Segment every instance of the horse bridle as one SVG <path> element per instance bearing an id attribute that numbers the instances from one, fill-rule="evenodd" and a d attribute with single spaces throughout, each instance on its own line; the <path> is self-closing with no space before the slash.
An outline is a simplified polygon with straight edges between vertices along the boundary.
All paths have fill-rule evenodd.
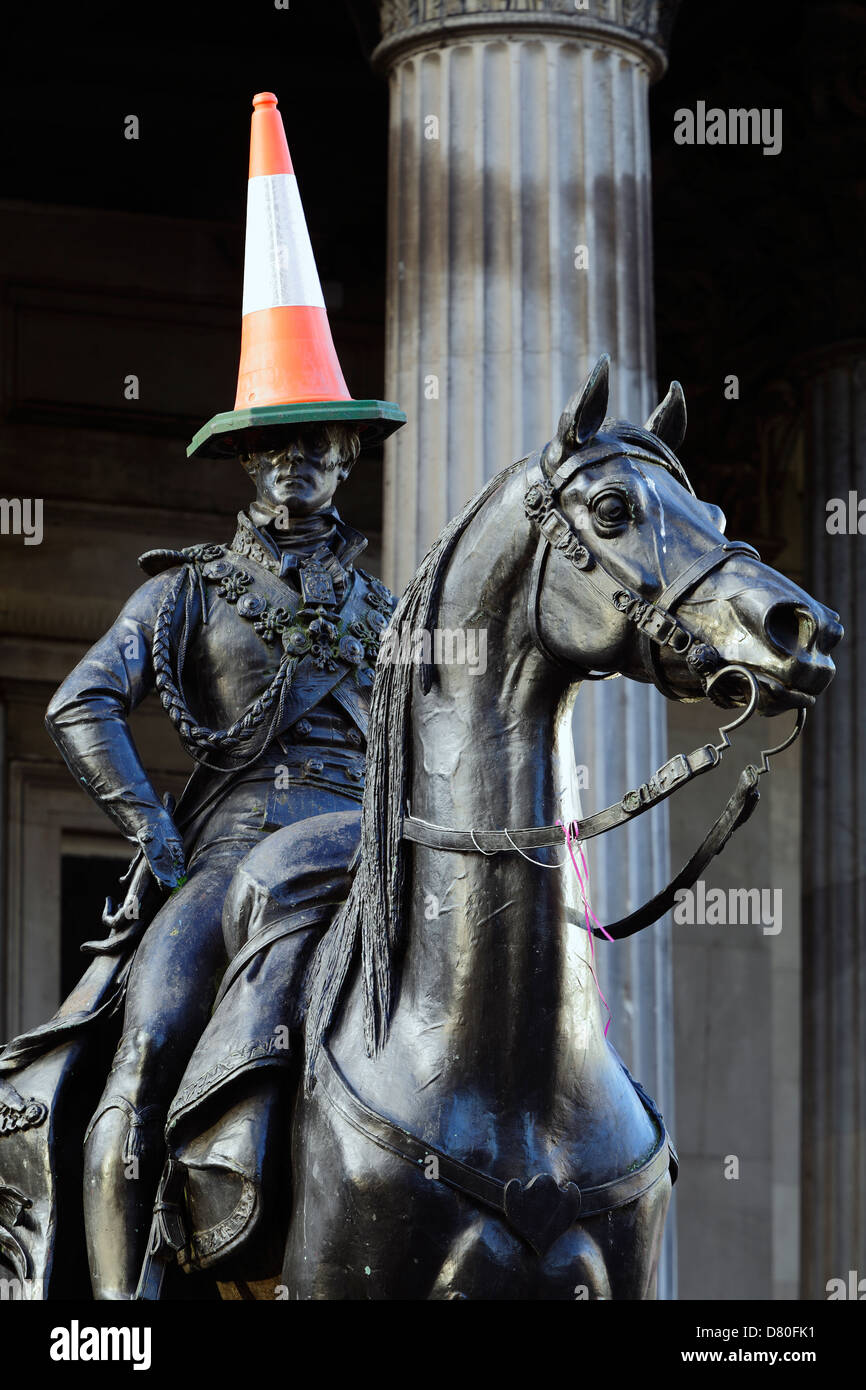
<path id="1" fill-rule="evenodd" d="M 747 682 L 750 694 L 745 709 L 732 721 L 720 728 L 720 743 L 703 745 L 689 754 L 675 754 L 641 786 L 626 793 L 620 801 L 583 820 L 568 823 L 575 840 L 587 840 L 639 816 L 706 771 L 718 766 L 730 742 L 726 735 L 745 723 L 756 710 L 760 691 L 754 673 L 744 665 L 725 663 L 716 648 L 689 630 L 673 611 L 701 580 L 739 552 L 760 559 L 757 550 L 743 542 L 725 542 L 700 555 L 650 602 L 610 574 L 559 506 L 561 490 L 582 470 L 620 456 L 663 466 L 695 496 L 688 479 L 675 456 L 624 447 L 618 440 L 598 441 L 565 460 L 550 477 L 544 468 L 542 450 L 524 460 L 527 484 L 523 504 L 527 516 L 540 532 L 530 580 L 528 602 L 529 629 L 537 649 L 552 664 L 573 669 L 548 649 L 539 628 L 539 600 L 547 561 L 552 549 L 564 555 L 593 587 L 637 628 L 647 665 L 661 691 L 676 699 L 661 670 L 658 656 L 665 645 L 684 657 L 708 696 L 722 676 L 738 676 Z M 692 887 L 713 857 L 720 853 L 733 833 L 752 813 L 759 799 L 758 778 L 769 771 L 769 759 L 790 746 L 803 730 L 807 710 L 799 708 L 794 729 L 779 745 L 761 751 L 761 768 L 747 763 L 725 808 L 684 868 L 657 894 L 634 913 L 593 933 L 620 940 L 653 923 L 673 906 L 679 891 Z M 488 831 L 450 829 L 412 816 L 407 809 L 402 826 L 402 838 L 428 848 L 454 852 L 492 854 L 533 849 L 562 845 L 566 837 L 562 825 Z M 598 680 L 612 673 L 591 671 L 582 674 Z M 560 867 L 533 860 L 540 868 Z"/>
<path id="2" fill-rule="evenodd" d="M 567 458 L 551 476 L 545 472 L 541 450 L 526 459 L 527 488 L 524 498 L 525 514 L 540 532 L 528 591 L 528 619 L 533 642 L 548 662 L 563 667 L 567 665 L 549 649 L 540 631 L 540 595 L 547 563 L 552 549 L 564 555 L 601 596 L 638 629 L 643 664 L 660 690 L 670 698 L 677 698 L 661 670 L 660 651 L 666 646 L 685 658 L 688 669 L 704 684 L 724 664 L 716 648 L 691 632 L 674 613 L 679 604 L 709 574 L 720 567 L 734 554 L 746 554 L 760 561 L 758 552 L 745 542 L 726 541 L 698 556 L 651 601 L 643 598 L 608 572 L 598 555 L 590 549 L 584 537 L 576 531 L 560 505 L 561 492 L 581 470 L 623 457 L 662 466 L 695 496 L 685 472 L 677 460 L 639 448 L 626 449 L 615 440 L 599 442 Z M 611 673 L 588 671 L 588 678 L 603 678 Z"/>

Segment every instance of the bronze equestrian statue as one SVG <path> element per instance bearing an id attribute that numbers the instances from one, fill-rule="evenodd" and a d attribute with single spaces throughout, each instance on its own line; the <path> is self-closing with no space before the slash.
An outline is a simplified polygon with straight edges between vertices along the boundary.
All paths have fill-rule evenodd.
<path id="1" fill-rule="evenodd" d="M 721 762 L 731 729 L 754 713 L 797 712 L 794 733 L 743 772 L 729 801 L 686 865 L 647 905 L 595 932 L 618 940 L 657 921 L 753 811 L 769 756 L 791 742 L 835 670 L 829 654 L 842 635 L 839 618 L 725 534 L 721 511 L 697 499 L 677 455 L 685 432 L 685 403 L 676 383 L 644 428 L 607 417 L 609 359 L 602 357 L 546 445 L 500 472 L 439 536 L 396 609 L 387 589 L 353 564 L 363 542 L 332 509 L 334 491 L 367 434 L 396 428 L 403 416 L 387 402 L 353 402 L 332 375 L 325 395 L 288 398 L 260 345 L 288 341 L 270 306 L 245 290 L 245 373 L 235 412 L 216 417 L 191 446 L 239 453 L 256 481 L 256 499 L 230 543 L 142 557 L 151 577 L 52 700 L 48 724 L 72 770 L 140 849 L 126 894 L 79 987 L 51 1021 L 0 1052 L 0 1261 L 38 1297 L 65 1296 L 85 1248 L 72 1217 L 58 1217 L 58 1191 L 71 1208 L 77 1146 L 84 1136 L 86 1247 L 96 1297 L 182 1297 L 183 1269 L 201 1295 L 306 1299 L 651 1299 L 676 1157 L 661 1115 L 606 1039 L 595 986 L 585 903 L 571 864 L 575 845 L 627 823 Z M 612 807 L 581 816 L 570 717 L 582 682 L 617 674 L 653 684 L 672 700 L 710 699 L 734 713 L 716 743 L 676 756 Z M 154 687 L 197 767 L 176 809 L 161 806 L 131 745 L 125 714 Z M 484 637 L 484 666 L 439 659 L 435 633 Z M 315 303 L 287 327 L 313 341 L 323 324 Z M 252 162 L 251 185 L 290 176 Z M 262 94 L 253 119 L 277 120 L 274 100 Z"/>
<path id="2" fill-rule="evenodd" d="M 830 654 L 843 633 L 837 616 L 762 562 L 750 546 L 724 539 L 722 513 L 697 499 L 676 456 L 686 426 L 683 396 L 676 383 L 645 428 L 606 418 L 609 361 L 602 358 L 546 446 L 502 471 L 440 535 L 383 632 L 370 714 L 364 807 L 293 816 L 246 854 L 231 877 L 223 917 L 228 965 L 184 1077 L 167 1110 L 170 1152 L 139 1296 L 156 1297 L 164 1265 L 212 1271 L 226 1296 L 330 1299 L 645 1299 L 654 1297 L 658 1253 L 676 1160 L 662 1118 L 604 1036 L 580 892 L 565 849 L 626 823 L 718 765 L 730 744 L 726 733 L 753 713 L 797 712 L 794 732 L 741 773 L 736 789 L 687 864 L 650 902 L 602 931 L 616 941 L 657 921 L 752 813 L 769 756 L 791 742 L 835 670 Z M 581 682 L 617 673 L 655 684 L 669 699 L 710 699 L 737 712 L 715 743 L 676 756 L 617 804 L 581 818 L 570 716 Z M 481 627 L 487 631 L 487 669 L 414 659 L 428 648 L 401 636 Z M 209 580 L 205 554 L 165 571 L 167 585 L 231 582 L 250 558 L 231 547 Z M 285 805 L 310 806 L 299 786 Z M 304 1050 L 306 1083 L 292 1096 Z M 273 1245 L 286 1232 L 281 1259 Z"/>

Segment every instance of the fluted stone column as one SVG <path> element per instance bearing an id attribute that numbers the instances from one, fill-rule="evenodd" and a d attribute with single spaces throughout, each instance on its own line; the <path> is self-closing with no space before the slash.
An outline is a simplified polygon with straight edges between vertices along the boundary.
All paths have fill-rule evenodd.
<path id="1" fill-rule="evenodd" d="M 802 1298 L 826 1299 L 829 1279 L 866 1279 L 866 891 L 866 741 L 863 734 L 863 707 L 866 690 L 866 537 L 857 530 L 857 502 L 866 498 L 866 343 L 829 356 L 812 378 L 809 424 L 811 591 L 840 613 L 847 637 L 836 653 L 837 676 L 812 713 L 810 737 L 804 741 L 803 940 L 803 983 Z M 841 499 L 855 530 L 828 534 L 828 500 Z"/>
<path id="2" fill-rule="evenodd" d="M 612 355 L 612 412 L 642 422 L 656 403 L 648 98 L 649 83 L 664 71 L 664 44 L 677 6 L 655 0 L 526 0 L 382 0 L 382 41 L 373 59 L 389 75 L 391 96 L 386 390 L 406 408 L 409 422 L 386 446 L 384 547 L 386 580 L 400 590 L 441 528 L 495 471 L 550 439 L 563 406 L 602 350 Z M 613 1012 L 611 1038 L 673 1123 L 670 926 L 662 924 L 624 944 L 601 950 L 604 988 Z M 575 719 L 576 759 L 588 768 L 587 806 L 598 809 L 641 781 L 666 758 L 664 701 L 653 691 L 622 680 L 582 687 Z M 601 920 L 611 920 L 648 899 L 668 876 L 667 816 L 665 807 L 643 819 L 639 832 L 595 842 L 591 862 L 594 907 Z M 672 1219 L 661 1275 L 661 1297 L 675 1297 Z"/>

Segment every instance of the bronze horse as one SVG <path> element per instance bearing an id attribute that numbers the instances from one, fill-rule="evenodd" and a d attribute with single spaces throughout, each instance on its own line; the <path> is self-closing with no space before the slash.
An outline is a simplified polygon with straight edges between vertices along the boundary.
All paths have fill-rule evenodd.
<path id="1" fill-rule="evenodd" d="M 829 653 L 843 633 L 837 616 L 761 561 L 751 547 L 725 541 L 721 511 L 698 500 L 676 456 L 685 431 L 685 403 L 677 383 L 643 429 L 607 418 L 609 360 L 603 357 L 562 416 L 556 436 L 544 449 L 502 471 L 443 532 L 412 581 L 392 619 L 392 654 L 381 658 L 373 702 L 359 864 L 349 899 L 319 947 L 307 1020 L 308 1073 L 293 1119 L 294 1205 L 281 1277 L 289 1299 L 651 1299 L 676 1160 L 660 1115 L 605 1038 L 579 887 L 564 850 L 579 808 L 571 730 L 571 711 L 582 681 L 616 673 L 656 685 L 668 697 L 772 714 L 796 709 L 798 722 L 835 673 Z M 646 925 L 671 906 L 674 886 L 692 881 L 754 807 L 765 761 L 744 771 L 736 794 L 683 873 L 647 906 L 608 930 L 616 938 Z M 576 828 L 584 838 L 622 823 L 717 763 L 728 741 L 671 759 L 645 786 Z M 433 661 L 416 633 L 487 633 L 487 667 Z M 409 633 L 410 657 L 398 644 Z"/>

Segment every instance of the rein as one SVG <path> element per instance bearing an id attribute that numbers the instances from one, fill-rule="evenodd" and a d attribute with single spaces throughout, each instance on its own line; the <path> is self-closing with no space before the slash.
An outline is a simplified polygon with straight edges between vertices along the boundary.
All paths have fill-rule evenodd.
<path id="1" fill-rule="evenodd" d="M 799 709 L 794 729 L 779 745 L 761 751 L 761 767 L 747 764 L 720 816 L 715 821 L 688 862 L 664 888 L 640 908 L 604 928 L 592 928 L 593 935 L 619 941 L 654 923 L 674 906 L 678 891 L 692 887 L 711 860 L 723 850 L 734 831 L 748 820 L 759 800 L 758 779 L 770 771 L 769 759 L 790 747 L 802 732 L 806 719 L 806 709 Z M 709 679 L 708 688 L 725 673 L 741 675 L 751 684 L 748 706 L 735 720 L 719 729 L 721 743 L 704 745 L 690 754 L 675 754 L 645 783 L 628 793 L 619 801 L 583 821 L 571 820 L 565 828 L 579 843 L 634 819 L 661 802 L 697 776 L 719 765 L 725 751 L 731 746 L 728 733 L 743 725 L 755 711 L 759 692 L 753 673 L 743 666 L 728 665 Z M 501 852 L 550 847 L 563 843 L 562 825 L 495 831 L 453 830 L 407 815 L 403 819 L 402 833 L 405 840 L 438 850 L 491 855 Z M 532 860 L 540 868 L 562 868 L 562 864 L 548 865 Z"/>
<path id="2" fill-rule="evenodd" d="M 638 458 L 667 468 L 682 484 L 685 474 L 660 455 L 612 446 L 614 441 L 595 445 L 569 458 L 548 478 L 540 451 L 527 459 L 526 470 L 530 480 L 524 499 L 525 513 L 541 532 L 533 566 L 528 601 L 529 629 L 537 649 L 554 665 L 567 666 L 547 648 L 539 631 L 539 595 L 550 550 L 560 550 L 603 597 L 636 626 L 646 662 L 662 692 L 676 698 L 660 670 L 659 651 L 666 645 L 685 658 L 689 669 L 699 678 L 707 696 L 721 676 L 740 675 L 750 684 L 747 708 L 719 730 L 720 743 L 703 745 L 688 754 L 675 754 L 645 782 L 613 804 L 580 822 L 572 819 L 565 828 L 565 839 L 587 840 L 637 818 L 700 775 L 718 766 L 730 743 L 727 734 L 744 724 L 756 710 L 759 692 L 754 674 L 744 666 L 724 663 L 715 647 L 698 638 L 673 613 L 680 602 L 703 578 L 739 552 L 760 558 L 756 549 L 743 542 L 725 542 L 698 557 L 652 601 L 645 600 L 610 575 L 559 507 L 559 494 L 580 470 L 619 457 Z M 621 940 L 654 923 L 674 905 L 678 891 L 692 887 L 711 860 L 723 850 L 734 831 L 750 817 L 759 799 L 758 778 L 769 771 L 769 759 L 790 746 L 802 734 L 807 710 L 800 708 L 794 729 L 782 743 L 761 753 L 761 768 L 748 763 L 741 773 L 734 792 L 686 865 L 665 887 L 639 909 L 605 928 L 593 928 L 593 935 Z M 455 830 L 413 817 L 407 809 L 401 828 L 402 839 L 436 850 L 487 855 L 512 852 L 551 847 L 563 843 L 562 824 L 499 830 Z M 529 860 L 539 867 L 559 869 L 563 866 Z M 591 672 L 588 678 L 603 678 L 610 673 Z"/>

